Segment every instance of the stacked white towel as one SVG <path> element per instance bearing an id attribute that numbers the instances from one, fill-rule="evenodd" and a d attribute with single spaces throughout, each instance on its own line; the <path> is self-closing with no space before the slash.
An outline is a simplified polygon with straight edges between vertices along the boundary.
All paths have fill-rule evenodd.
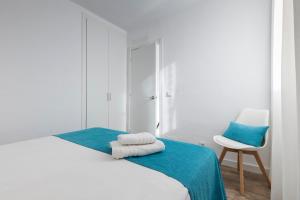
<path id="1" fill-rule="evenodd" d="M 123 145 L 119 143 L 121 142 L 115 141 L 111 142 L 112 152 L 112 154 L 113 158 L 118 159 L 119 159 L 132 156 L 143 156 L 159 152 L 164 150 L 165 148 L 164 143 L 158 140 L 152 144 L 138 145 Z"/>
<path id="2" fill-rule="evenodd" d="M 151 144 L 155 142 L 156 140 L 156 139 L 152 134 L 145 132 L 140 132 L 142 133 L 130 134 L 122 134 L 118 135 L 118 141 L 123 145 L 136 145 Z"/>
<path id="3" fill-rule="evenodd" d="M 112 157 L 116 159 L 121 159 L 126 157 L 135 156 L 143 156 L 159 152 L 164 150 L 165 146 L 163 142 L 159 140 L 156 139 L 153 135 L 149 133 L 143 132 L 144 133 L 130 134 L 123 134 L 118 136 L 118 141 L 112 141 L 110 144 L 112 148 Z"/>

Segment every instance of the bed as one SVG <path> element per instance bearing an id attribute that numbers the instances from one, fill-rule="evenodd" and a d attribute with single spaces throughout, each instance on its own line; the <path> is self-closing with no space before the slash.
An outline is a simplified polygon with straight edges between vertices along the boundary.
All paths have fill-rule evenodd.
<path id="1" fill-rule="evenodd" d="M 217 158 L 213 151 L 207 148 L 185 143 L 162 139 L 166 146 L 166 151 L 142 157 L 131 157 L 127 159 L 115 160 L 110 156 L 111 150 L 108 143 L 116 139 L 118 134 L 127 134 L 124 132 L 101 128 L 93 128 L 84 130 L 5 145 L 0 146 L 0 199 L 7 200 L 102 200 L 194 200 L 227 199 Z"/>

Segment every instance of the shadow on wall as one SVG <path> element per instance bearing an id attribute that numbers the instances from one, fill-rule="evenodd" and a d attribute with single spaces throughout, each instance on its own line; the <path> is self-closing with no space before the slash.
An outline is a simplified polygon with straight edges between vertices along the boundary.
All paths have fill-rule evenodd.
<path id="1" fill-rule="evenodd" d="M 161 130 L 161 134 L 159 134 L 163 137 L 167 137 L 172 134 L 176 130 L 177 126 L 177 122 L 176 101 L 176 97 L 177 75 L 177 67 L 176 63 L 172 63 L 165 66 L 161 69 L 161 83 L 162 89 L 161 87 L 162 99 L 162 105 L 161 126 L 162 124 Z"/>

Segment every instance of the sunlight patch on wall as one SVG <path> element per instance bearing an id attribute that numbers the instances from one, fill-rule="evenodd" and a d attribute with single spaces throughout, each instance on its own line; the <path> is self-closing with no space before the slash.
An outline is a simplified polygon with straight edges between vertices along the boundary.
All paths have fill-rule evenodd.
<path id="1" fill-rule="evenodd" d="M 162 82 L 162 116 L 161 122 L 162 122 L 161 132 L 161 136 L 166 135 L 177 129 L 177 120 L 175 103 L 176 101 L 175 97 L 176 99 L 177 73 L 177 67 L 176 63 L 171 63 L 170 65 L 166 65 L 162 70 L 161 72 Z"/>

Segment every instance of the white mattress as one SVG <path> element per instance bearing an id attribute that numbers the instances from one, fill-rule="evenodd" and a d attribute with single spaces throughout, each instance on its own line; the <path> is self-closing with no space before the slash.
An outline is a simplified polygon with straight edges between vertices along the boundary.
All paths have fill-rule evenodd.
<path id="1" fill-rule="evenodd" d="M 0 146 L 0 199 L 3 200 L 189 200 L 188 190 L 179 182 L 161 173 L 124 160 L 113 160 L 110 155 L 106 154 L 71 143 L 55 137 L 54 136 Z"/>

